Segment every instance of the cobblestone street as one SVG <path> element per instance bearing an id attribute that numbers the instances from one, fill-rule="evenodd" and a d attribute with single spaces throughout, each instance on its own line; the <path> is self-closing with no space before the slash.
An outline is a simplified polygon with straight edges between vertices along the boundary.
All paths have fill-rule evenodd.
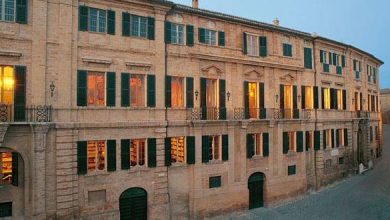
<path id="1" fill-rule="evenodd" d="M 309 195 L 300 200 L 288 204 L 273 208 L 263 208 L 242 212 L 234 213 L 228 216 L 214 218 L 217 219 L 283 219 L 289 220 L 294 219 L 300 219 L 347 220 L 390 220 L 390 126 L 384 124 L 383 134 L 384 140 L 383 157 L 379 163 L 375 166 L 374 170 L 367 172 L 363 175 L 355 176 L 319 192 Z"/>

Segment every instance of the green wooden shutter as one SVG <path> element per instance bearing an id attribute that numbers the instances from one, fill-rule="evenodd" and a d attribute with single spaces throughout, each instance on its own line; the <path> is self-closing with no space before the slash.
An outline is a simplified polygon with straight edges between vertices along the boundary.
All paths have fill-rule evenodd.
<path id="1" fill-rule="evenodd" d="M 307 131 L 305 133 L 305 143 L 306 151 L 308 151 L 309 150 L 311 146 L 310 145 L 310 140 L 311 136 L 310 138 L 310 133 L 311 132 Z"/>
<path id="2" fill-rule="evenodd" d="M 172 77 L 170 76 L 166 76 L 165 79 L 165 105 L 167 108 L 171 107 L 171 81 Z"/>
<path id="3" fill-rule="evenodd" d="M 202 136 L 202 163 L 208 163 L 209 161 L 209 136 Z"/>
<path id="4" fill-rule="evenodd" d="M 155 40 L 155 18 L 152 17 L 148 17 L 148 29 L 147 38 L 150 40 Z"/>
<path id="5" fill-rule="evenodd" d="M 199 40 L 200 43 L 206 43 L 205 36 L 205 32 L 207 31 L 203 28 L 199 28 L 198 30 Z"/>
<path id="6" fill-rule="evenodd" d="M 156 139 L 154 138 L 149 138 L 147 139 L 148 143 L 148 160 L 147 158 L 148 163 L 148 167 L 156 167 Z"/>
<path id="7" fill-rule="evenodd" d="M 187 77 L 186 80 L 186 107 L 189 108 L 193 108 L 194 106 L 194 87 L 193 83 L 194 79 L 191 77 Z"/>
<path id="8" fill-rule="evenodd" d="M 334 102 L 334 89 L 332 88 L 330 88 L 330 109 L 335 109 Z"/>
<path id="9" fill-rule="evenodd" d="M 342 55 L 342 66 L 343 68 L 346 67 L 346 59 L 345 55 Z"/>
<path id="10" fill-rule="evenodd" d="M 321 150 L 320 149 L 320 131 L 314 131 L 314 147 L 315 151 Z"/>
<path id="11" fill-rule="evenodd" d="M 346 110 L 347 109 L 347 105 L 346 107 L 347 103 L 347 97 L 346 90 L 342 90 L 343 104 L 343 110 Z"/>
<path id="12" fill-rule="evenodd" d="M 305 103 L 306 105 L 305 100 L 305 86 L 301 86 L 301 108 L 304 109 L 305 109 Z"/>
<path id="13" fill-rule="evenodd" d="M 165 157 L 165 166 L 171 166 L 171 138 L 167 137 L 166 139 L 165 137 L 165 155 L 164 153 Z"/>
<path id="14" fill-rule="evenodd" d="M 303 152 L 303 132 L 301 131 L 297 131 L 296 134 L 297 140 L 296 138 L 297 152 Z"/>
<path id="15" fill-rule="evenodd" d="M 221 46 L 225 46 L 225 32 L 219 31 L 218 34 L 218 45 Z"/>
<path id="16" fill-rule="evenodd" d="M 332 148 L 336 147 L 335 146 L 334 132 L 334 129 L 331 129 L 331 136 Z"/>
<path id="17" fill-rule="evenodd" d="M 130 169 L 130 140 L 128 139 L 122 139 L 121 142 L 121 168 L 122 170 L 126 170 Z"/>
<path id="18" fill-rule="evenodd" d="M 12 185 L 14 186 L 18 186 L 18 181 L 19 177 L 18 172 L 19 167 L 18 164 L 18 153 L 14 152 L 12 152 Z"/>
<path id="19" fill-rule="evenodd" d="M 269 133 L 263 133 L 263 157 L 268 157 L 269 155 Z"/>
<path id="20" fill-rule="evenodd" d="M 279 99 L 280 105 L 280 109 L 284 109 L 284 85 L 282 84 L 280 84 L 280 89 L 279 93 L 280 91 L 279 97 L 280 95 Z"/>
<path id="21" fill-rule="evenodd" d="M 249 119 L 249 83 L 246 81 L 244 81 L 244 109 L 245 119 Z"/>
<path id="22" fill-rule="evenodd" d="M 122 36 L 130 36 L 130 14 L 125 12 L 122 12 Z"/>
<path id="23" fill-rule="evenodd" d="M 200 78 L 201 91 L 200 92 L 201 103 L 200 103 L 202 115 L 202 120 L 206 120 L 207 118 L 207 114 L 206 97 L 207 97 L 206 90 L 206 79 L 204 78 Z"/>
<path id="24" fill-rule="evenodd" d="M 333 65 L 336 66 L 337 64 L 337 54 L 333 53 Z"/>
<path id="25" fill-rule="evenodd" d="M 321 88 L 321 95 L 322 109 L 325 109 L 325 94 L 324 94 L 325 92 L 325 88 Z"/>
<path id="26" fill-rule="evenodd" d="M 122 73 L 121 76 L 121 105 L 122 107 L 126 107 L 130 106 L 130 95 L 129 74 L 127 73 Z"/>
<path id="27" fill-rule="evenodd" d="M 229 144 L 229 139 L 228 135 L 222 135 L 222 160 L 224 161 L 228 161 L 229 157 L 229 146 L 228 148 Z"/>
<path id="28" fill-rule="evenodd" d="M 318 100 L 319 91 L 318 93 L 319 87 L 315 86 L 313 88 L 313 93 L 314 93 L 313 97 L 314 109 L 318 109 L 319 107 L 319 98 Z"/>
<path id="29" fill-rule="evenodd" d="M 259 83 L 259 100 L 260 114 L 259 112 L 260 119 L 265 119 L 266 117 L 265 100 L 265 93 L 264 88 L 265 90 L 264 83 Z"/>
<path id="30" fill-rule="evenodd" d="M 25 121 L 26 117 L 26 111 L 25 113 L 26 107 L 26 67 L 24 66 L 15 66 L 15 71 L 14 75 L 15 81 L 14 86 L 14 121 L 16 122 Z"/>
<path id="31" fill-rule="evenodd" d="M 254 153 L 254 139 L 252 134 L 247 134 L 246 137 L 246 144 L 247 158 L 250 159 L 253 157 Z"/>
<path id="32" fill-rule="evenodd" d="M 195 137 L 193 136 L 187 136 L 186 142 L 187 158 L 187 164 L 195 164 Z"/>
<path id="33" fill-rule="evenodd" d="M 312 69 L 312 49 L 310 48 L 304 48 L 304 67 L 308 69 Z"/>
<path id="34" fill-rule="evenodd" d="M 16 0 L 16 17 L 15 19 L 16 23 L 23 24 L 27 24 L 28 17 L 28 13 L 27 0 Z"/>
<path id="35" fill-rule="evenodd" d="M 298 109 L 297 98 L 297 86 L 294 85 L 293 88 L 293 109 Z"/>
<path id="36" fill-rule="evenodd" d="M 88 31 L 88 7 L 84 6 L 79 6 L 79 31 Z"/>
<path id="37" fill-rule="evenodd" d="M 87 71 L 82 70 L 78 70 L 77 81 L 77 106 L 86 106 L 87 104 Z"/>
<path id="38" fill-rule="evenodd" d="M 77 171 L 78 175 L 82 175 L 87 173 L 87 141 L 78 141 L 77 144 Z"/>
<path id="39" fill-rule="evenodd" d="M 260 57 L 266 57 L 267 55 L 267 38 L 263 36 L 260 36 L 259 39 L 259 53 Z"/>
<path id="40" fill-rule="evenodd" d="M 346 127 L 344 130 L 344 146 L 348 146 L 349 145 L 348 142 L 348 130 Z"/>
<path id="41" fill-rule="evenodd" d="M 166 44 L 170 44 L 171 42 L 171 30 L 172 26 L 171 22 L 165 21 L 165 27 L 164 36 L 165 42 Z"/>
<path id="42" fill-rule="evenodd" d="M 220 120 L 226 120 L 226 86 L 226 81 L 222 79 L 220 79 L 219 82 L 219 109 L 220 107 L 219 114 L 220 114 L 219 117 Z"/>
<path id="43" fill-rule="evenodd" d="M 107 100 L 106 105 L 111 107 L 115 106 L 115 100 L 116 96 L 115 94 L 116 76 L 115 72 L 108 72 L 107 75 L 106 96 Z"/>
<path id="44" fill-rule="evenodd" d="M 155 107 L 156 100 L 155 87 L 155 75 L 147 75 L 147 106 L 150 107 Z"/>
<path id="45" fill-rule="evenodd" d="M 190 47 L 194 46 L 194 26 L 190 25 L 186 25 L 186 40 L 187 46 L 191 46 Z"/>
<path id="46" fill-rule="evenodd" d="M 329 60 L 328 64 L 331 65 L 332 65 L 332 54 L 330 51 L 328 54 Z"/>
<path id="47" fill-rule="evenodd" d="M 247 53 L 247 35 L 244 31 L 243 36 L 243 54 L 246 55 Z"/>
<path id="48" fill-rule="evenodd" d="M 336 132 L 336 147 L 339 147 L 340 146 L 339 137 L 339 130 L 341 129 L 336 129 L 335 134 Z"/>
<path id="49" fill-rule="evenodd" d="M 326 147 L 327 137 L 327 130 L 323 130 L 323 149 L 326 149 L 327 145 Z"/>
<path id="50" fill-rule="evenodd" d="M 115 23 L 116 25 L 115 18 L 115 11 L 109 10 L 107 12 L 107 33 L 111 35 L 115 35 Z"/>
<path id="51" fill-rule="evenodd" d="M 324 51 L 322 50 L 320 50 L 320 63 L 324 63 Z"/>
<path id="52" fill-rule="evenodd" d="M 107 171 L 111 172 L 116 170 L 116 140 L 107 140 Z"/>
<path id="53" fill-rule="evenodd" d="M 283 154 L 287 154 L 289 150 L 289 136 L 288 132 L 283 132 Z"/>

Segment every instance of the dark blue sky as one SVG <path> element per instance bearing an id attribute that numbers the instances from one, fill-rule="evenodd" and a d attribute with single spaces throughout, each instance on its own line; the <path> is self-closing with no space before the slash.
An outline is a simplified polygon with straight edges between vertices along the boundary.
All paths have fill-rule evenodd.
<path id="1" fill-rule="evenodd" d="M 199 0 L 199 8 L 216 11 L 247 18 L 269 23 L 276 17 L 280 20 L 280 25 L 286 27 L 291 28 L 310 33 L 316 32 L 322 36 L 353 45 L 376 56 L 385 63 L 380 69 L 380 84 L 381 88 L 390 88 L 390 0 Z M 191 6 L 192 0 L 170 0 L 174 2 Z"/>

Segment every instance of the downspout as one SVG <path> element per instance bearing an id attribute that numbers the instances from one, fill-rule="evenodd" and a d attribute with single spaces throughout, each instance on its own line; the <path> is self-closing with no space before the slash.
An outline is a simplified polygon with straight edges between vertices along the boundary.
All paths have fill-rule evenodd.
<path id="1" fill-rule="evenodd" d="M 317 86 L 317 90 L 318 94 L 317 97 L 319 97 L 319 88 L 317 85 L 317 76 L 316 59 L 316 46 L 315 42 L 316 38 L 314 38 L 313 43 L 313 57 L 314 63 L 313 61 L 314 73 L 314 85 Z M 318 183 L 317 168 L 316 163 L 317 165 L 317 152 L 314 148 L 314 166 L 315 184 L 315 189 L 317 192 L 318 188 Z M 318 108 L 316 109 L 315 110 L 315 131 L 317 131 L 318 115 L 319 104 L 319 100 L 317 100 L 318 104 Z"/>

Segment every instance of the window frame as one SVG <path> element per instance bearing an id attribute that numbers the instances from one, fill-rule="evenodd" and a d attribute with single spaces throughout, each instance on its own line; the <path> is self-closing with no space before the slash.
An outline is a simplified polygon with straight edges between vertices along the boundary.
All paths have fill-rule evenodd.
<path id="1" fill-rule="evenodd" d="M 91 174 L 107 172 L 107 164 L 108 166 L 107 159 L 107 140 L 88 140 L 87 143 L 87 174 Z M 95 159 L 95 168 L 94 170 L 90 170 L 89 167 L 89 163 L 88 161 L 90 157 L 89 154 L 89 144 L 90 142 L 94 142 L 95 144 L 95 154 L 96 152 Z M 98 156 L 98 142 L 104 142 L 104 153 L 103 151 L 104 158 L 104 169 L 100 170 L 98 168 L 98 161 L 99 163 Z"/>
<path id="2" fill-rule="evenodd" d="M 92 33 L 96 33 L 105 34 L 107 33 L 107 25 L 108 21 L 107 10 L 103 9 L 101 9 L 93 7 L 87 7 L 88 9 L 88 32 Z M 96 18 L 96 30 L 91 30 L 91 9 L 97 11 Z M 101 12 L 104 12 L 105 16 L 104 22 L 104 31 L 99 31 L 100 27 L 100 23 L 99 20 Z"/>
<path id="3" fill-rule="evenodd" d="M 259 36 L 254 34 L 248 33 L 246 33 L 247 49 L 247 55 L 250 56 L 256 57 L 260 56 L 260 53 L 259 49 L 260 45 L 259 44 Z M 249 38 L 253 38 L 255 43 L 253 46 L 250 42 Z M 252 54 L 250 53 L 254 51 L 255 53 L 256 54 Z M 253 51 L 251 51 L 252 49 Z"/>
<path id="4" fill-rule="evenodd" d="M 185 29 L 185 25 L 183 24 L 175 23 L 171 22 L 171 40 L 170 44 L 179 45 L 185 45 L 186 39 Z M 181 35 L 181 42 L 179 41 L 180 37 L 179 27 L 182 27 Z M 174 35 L 174 30 L 177 33 Z M 172 39 L 176 39 L 176 43 L 174 40 Z M 176 36 L 174 37 L 172 36 Z"/>
<path id="5" fill-rule="evenodd" d="M 209 138 L 209 152 L 208 156 L 209 158 L 209 162 L 218 161 L 222 161 L 222 135 L 210 135 Z M 215 147 L 215 143 L 216 137 L 218 140 L 218 146 L 217 144 L 218 150 L 218 158 L 215 159 L 215 151 L 216 153 Z M 211 150 L 211 154 L 210 156 L 210 149 Z M 210 160 L 210 157 L 211 155 L 212 157 Z M 211 146 L 211 149 L 210 148 Z"/>
<path id="6" fill-rule="evenodd" d="M 314 109 L 314 87 L 312 86 L 304 86 L 305 90 L 305 109 Z M 308 90 L 310 95 L 308 97 Z M 302 94 L 301 95 L 302 97 Z"/>
<path id="7" fill-rule="evenodd" d="M 148 165 L 148 139 L 146 138 L 138 138 L 136 139 L 130 139 L 129 146 L 129 165 L 130 169 L 133 168 L 138 168 L 147 167 Z M 136 146 L 137 151 L 136 152 L 136 164 L 134 165 L 132 165 L 132 153 L 131 149 L 132 143 L 133 141 L 137 141 L 138 144 Z M 144 164 L 142 165 L 140 165 L 139 152 L 140 152 L 139 147 L 140 149 L 140 141 L 144 141 Z"/>
<path id="8" fill-rule="evenodd" d="M 198 42 L 201 44 L 207 45 L 210 46 L 217 47 L 219 46 L 218 41 L 218 31 L 205 28 L 203 28 L 205 32 L 205 41 L 204 43 Z M 215 37 L 214 42 L 215 40 L 215 44 L 211 44 L 213 43 L 212 35 L 213 36 Z M 211 34 L 213 33 L 214 35 Z"/>
<path id="9" fill-rule="evenodd" d="M 147 39 L 148 37 L 148 26 L 149 24 L 148 17 L 138 15 L 134 14 L 130 14 L 129 29 L 130 27 L 130 37 L 140 38 L 143 39 Z M 136 17 L 138 20 L 138 24 L 137 35 L 134 34 L 133 29 L 133 19 Z M 141 36 L 141 19 L 145 19 L 145 36 Z"/>
<path id="10" fill-rule="evenodd" d="M 253 145 L 254 143 L 253 149 L 254 147 L 253 152 L 254 152 L 253 157 L 264 157 L 263 146 L 263 133 L 258 133 L 254 134 L 250 134 L 252 135 L 254 140 Z M 259 154 L 257 154 L 257 148 L 259 148 Z"/>
<path id="11" fill-rule="evenodd" d="M 143 108 L 147 107 L 147 78 L 148 78 L 146 74 L 130 74 L 129 77 L 129 99 L 130 107 L 135 108 Z M 132 92 L 131 80 L 133 77 L 134 76 L 142 76 L 143 88 L 143 105 L 134 105 L 132 102 L 133 93 Z"/>
<path id="12" fill-rule="evenodd" d="M 94 71 L 88 70 L 85 72 L 87 73 L 86 78 L 87 83 L 86 81 L 87 94 L 86 92 L 87 97 L 87 101 L 86 106 L 89 107 L 105 107 L 107 104 L 107 85 L 107 72 Z M 103 90 L 104 96 L 103 94 L 104 103 L 100 105 L 94 104 L 89 104 L 88 97 L 89 93 L 88 80 L 88 76 L 91 75 L 99 75 L 97 74 L 101 74 L 103 75 L 104 83 L 103 81 L 104 86 Z M 96 98 L 96 94 L 95 97 L 93 98 Z M 96 81 L 95 82 L 96 84 Z M 96 99 L 95 100 L 96 102 Z"/>
<path id="13" fill-rule="evenodd" d="M 324 109 L 326 110 L 330 110 L 331 108 L 331 99 L 330 88 L 325 88 L 324 86 L 324 98 L 323 96 L 324 102 Z"/>
<path id="14" fill-rule="evenodd" d="M 15 23 L 16 21 L 16 10 L 17 10 L 16 6 L 17 4 L 16 5 L 17 0 L 13 0 L 13 15 L 12 13 L 13 19 L 11 20 L 7 20 L 5 19 L 6 15 L 6 6 L 5 2 L 8 0 L 0 0 L 2 4 L 0 8 L 1 12 L 0 17 L 0 22 L 2 22 Z"/>
<path id="15" fill-rule="evenodd" d="M 170 159 L 172 165 L 176 164 L 179 165 L 185 164 L 187 160 L 186 149 L 187 151 L 187 146 L 186 137 L 184 136 L 179 136 L 177 137 L 171 137 L 170 140 L 171 144 Z M 173 161 L 172 158 L 172 150 L 173 152 L 172 145 L 173 147 L 172 143 L 173 139 L 176 139 L 176 144 L 178 147 L 179 139 L 179 138 L 183 138 L 183 161 L 181 161 L 181 162 L 176 159 L 176 161 Z M 179 151 L 177 146 L 176 153 L 176 158 L 180 157 L 179 156 Z"/>
<path id="16" fill-rule="evenodd" d="M 5 162 L 9 163 L 10 167 L 10 171 L 8 175 L 10 175 L 10 178 L 8 182 L 7 183 L 3 182 L 3 180 L 0 181 L 0 186 L 5 186 L 12 185 L 13 178 L 12 165 L 12 151 L 0 151 L 0 177 L 2 178 L 6 176 L 3 176 L 4 172 L 3 163 Z M 9 161 L 3 161 L 3 154 L 9 154 Z"/>
<path id="17" fill-rule="evenodd" d="M 289 140 L 289 150 L 287 151 L 291 152 L 289 151 L 293 152 L 297 152 L 296 139 L 297 139 L 296 134 L 296 132 L 294 131 L 290 131 L 288 132 Z"/>
<path id="18" fill-rule="evenodd" d="M 178 76 L 171 76 L 171 106 L 170 108 L 180 109 L 181 108 L 185 108 L 186 106 L 186 94 L 187 88 L 186 81 L 186 77 Z M 174 98 L 173 85 L 175 79 L 179 79 L 183 81 L 181 83 L 182 89 L 182 102 L 181 106 L 174 106 L 173 102 Z"/>

